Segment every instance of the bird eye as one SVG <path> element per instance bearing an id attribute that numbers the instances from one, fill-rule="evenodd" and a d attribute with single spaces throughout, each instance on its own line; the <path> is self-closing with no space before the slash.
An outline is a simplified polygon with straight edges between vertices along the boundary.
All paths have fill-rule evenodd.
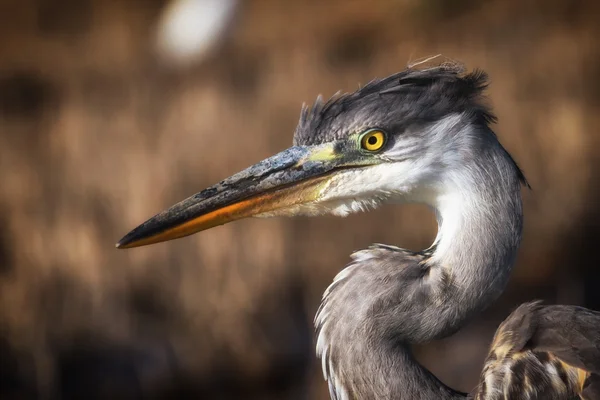
<path id="1" fill-rule="evenodd" d="M 380 150 L 384 146 L 386 139 L 385 133 L 379 130 L 370 130 L 363 134 L 360 141 L 361 147 L 363 149 L 372 152 Z"/>

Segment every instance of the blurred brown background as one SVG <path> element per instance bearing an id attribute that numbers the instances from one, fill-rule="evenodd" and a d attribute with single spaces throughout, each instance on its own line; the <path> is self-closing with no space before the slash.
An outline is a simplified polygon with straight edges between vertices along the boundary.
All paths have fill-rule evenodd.
<path id="1" fill-rule="evenodd" d="M 450 386 L 467 391 L 475 385 L 485 352 L 498 323 L 520 302 L 536 298 L 600 309 L 598 240 L 600 236 L 600 112 L 600 3 L 590 0 L 457 0 L 255 0 L 239 1 L 210 50 L 193 56 L 163 41 L 173 4 L 163 0 L 0 0 L 0 399 L 144 398 L 187 397 L 213 399 L 327 399 L 327 391 L 314 357 L 312 319 L 323 291 L 353 251 L 378 241 L 415 249 L 427 247 L 435 235 L 435 220 L 428 210 L 418 206 L 391 207 L 347 218 L 245 220 L 177 241 L 129 251 L 114 250 L 116 240 L 147 217 L 213 183 L 290 145 L 302 102 L 312 102 L 319 92 L 328 97 L 338 90 L 351 91 L 370 80 L 402 69 L 410 61 L 437 53 L 489 71 L 492 82 L 489 95 L 500 122 L 494 129 L 524 170 L 534 190 L 524 192 L 526 219 L 525 237 L 510 287 L 496 305 L 452 338 L 417 348 L 418 358 Z M 198 15 L 210 16 L 209 7 L 208 1 Z"/>

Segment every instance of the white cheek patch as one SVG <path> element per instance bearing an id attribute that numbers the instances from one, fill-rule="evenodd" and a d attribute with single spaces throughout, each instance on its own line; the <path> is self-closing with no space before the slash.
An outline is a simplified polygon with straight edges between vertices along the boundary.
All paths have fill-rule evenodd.
<path id="1" fill-rule="evenodd" d="M 447 133 L 456 128 L 463 117 L 460 113 L 447 117 L 428 128 L 429 132 L 425 135 L 429 138 L 425 144 L 422 134 L 408 135 L 399 138 L 393 148 L 387 150 L 381 155 L 382 159 L 381 164 L 338 171 L 320 190 L 320 194 L 316 202 L 293 206 L 259 215 L 261 217 L 302 215 L 307 216 L 315 216 L 327 214 L 344 217 L 350 214 L 372 210 L 386 202 L 403 202 L 432 203 L 436 200 L 430 190 L 444 182 L 444 166 L 451 162 L 449 155 L 439 151 L 428 151 L 426 144 L 433 146 L 439 150 L 450 146 L 449 142 L 453 137 Z"/>
<path id="2" fill-rule="evenodd" d="M 322 191 L 319 201 L 322 206 L 327 212 L 336 216 L 346 216 L 353 213 L 368 211 L 374 209 L 382 203 L 388 200 L 392 195 L 392 193 L 381 189 L 385 185 L 386 176 L 381 173 L 385 170 L 378 168 L 381 166 L 373 166 L 353 170 L 345 171 L 333 177 L 328 184 Z M 389 167 L 388 163 L 385 167 Z"/>
<path id="3" fill-rule="evenodd" d="M 331 213 L 336 216 L 344 217 L 350 214 L 360 212 L 364 212 L 375 209 L 383 201 L 379 202 L 373 199 L 351 199 L 332 207 Z"/>

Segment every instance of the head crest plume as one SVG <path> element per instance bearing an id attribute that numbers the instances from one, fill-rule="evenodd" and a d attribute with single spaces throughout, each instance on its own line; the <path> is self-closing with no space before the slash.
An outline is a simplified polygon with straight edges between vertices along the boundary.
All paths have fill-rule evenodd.
<path id="1" fill-rule="evenodd" d="M 446 62 L 430 67 L 425 66 L 427 60 L 411 64 L 405 70 L 381 79 L 375 79 L 352 93 L 337 94 L 325 102 L 320 95 L 312 106 L 303 105 L 298 126 L 294 136 L 294 144 L 316 144 L 341 137 L 351 132 L 344 132 L 344 118 L 348 120 L 366 110 L 378 113 L 386 113 L 388 117 L 404 124 L 435 121 L 440 120 L 448 114 L 466 112 L 470 114 L 480 122 L 486 124 L 496 121 L 482 94 L 488 83 L 487 74 L 479 69 L 467 74 L 463 65 L 457 62 Z"/>
<path id="2" fill-rule="evenodd" d="M 392 132 L 400 133 L 408 127 L 435 123 L 452 114 L 461 114 L 472 124 L 487 128 L 489 124 L 497 121 L 483 93 L 488 85 L 488 76 L 484 71 L 476 69 L 467 73 L 463 64 L 455 61 L 445 61 L 437 65 L 429 66 L 429 62 L 436 57 L 431 57 L 427 59 L 409 64 L 405 70 L 381 79 L 376 78 L 352 93 L 336 94 L 325 102 L 320 95 L 312 106 L 303 105 L 299 122 L 294 135 L 294 145 L 316 145 L 341 139 L 360 130 L 371 127 L 389 128 Z M 522 182 L 529 186 L 517 164 L 512 161 Z M 483 129 L 488 133 L 496 137 L 490 129 Z M 512 158 L 507 152 L 507 157 Z"/>

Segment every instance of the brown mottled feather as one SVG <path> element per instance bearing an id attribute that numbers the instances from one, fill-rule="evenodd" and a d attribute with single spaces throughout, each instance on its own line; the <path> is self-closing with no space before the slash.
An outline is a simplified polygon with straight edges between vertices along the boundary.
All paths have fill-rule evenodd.
<path id="1" fill-rule="evenodd" d="M 576 306 L 544 306 L 539 302 L 532 302 L 521 305 L 501 324 L 496 333 L 480 379 L 480 383 L 473 394 L 474 399 L 485 400 L 505 399 L 510 400 L 573 400 L 577 399 L 594 400 L 600 399 L 600 313 Z"/>

